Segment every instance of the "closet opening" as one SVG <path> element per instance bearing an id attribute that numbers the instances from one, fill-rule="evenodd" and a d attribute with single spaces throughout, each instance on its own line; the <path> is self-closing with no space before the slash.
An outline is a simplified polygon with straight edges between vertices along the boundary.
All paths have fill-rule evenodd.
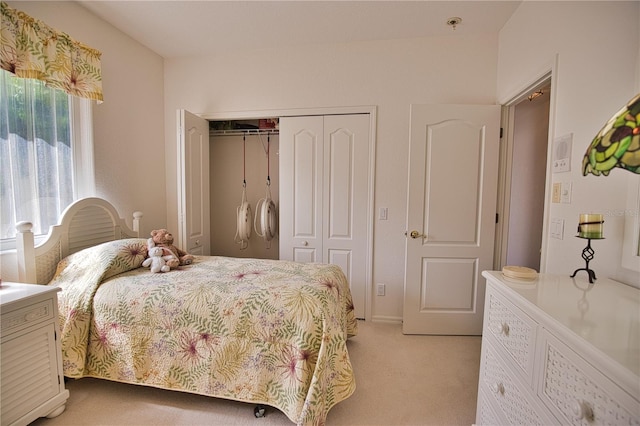
<path id="1" fill-rule="evenodd" d="M 279 196 L 279 117 L 267 117 L 253 120 L 209 120 L 210 212 L 211 255 L 252 258 L 279 259 L 279 243 L 277 227 L 270 238 L 266 238 L 262 225 L 262 205 L 268 193 L 275 209 L 275 217 L 278 218 Z M 251 220 L 238 224 L 238 210 L 243 200 L 243 190 L 251 212 Z M 239 243 L 240 237 L 236 234 L 240 230 L 245 231 L 244 243 Z"/>

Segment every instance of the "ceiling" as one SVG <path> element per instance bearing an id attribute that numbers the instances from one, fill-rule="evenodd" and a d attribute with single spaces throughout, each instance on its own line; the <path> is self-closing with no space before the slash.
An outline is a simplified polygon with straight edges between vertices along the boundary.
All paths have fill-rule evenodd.
<path id="1" fill-rule="evenodd" d="M 288 46 L 390 39 L 414 38 L 457 34 L 466 35 L 497 33 L 518 7 L 522 0 L 514 1 L 453 0 L 445 1 L 416 0 L 412 1 L 348 1 L 344 0 L 322 1 L 202 1 L 156 0 L 134 1 L 103 1 L 87 0 L 78 2 L 96 15 L 165 58 L 226 54 L 232 52 Z M 455 30 L 445 23 L 450 17 L 461 17 L 462 21 Z"/>

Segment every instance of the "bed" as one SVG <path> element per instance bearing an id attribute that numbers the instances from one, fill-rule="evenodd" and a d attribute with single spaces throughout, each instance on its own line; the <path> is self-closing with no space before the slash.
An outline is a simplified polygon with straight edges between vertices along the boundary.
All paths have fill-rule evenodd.
<path id="1" fill-rule="evenodd" d="M 301 263 L 277 260 L 247 259 L 212 256 L 197 256 L 193 263 L 165 273 L 152 273 L 141 265 L 146 256 L 146 238 L 139 234 L 142 213 L 134 212 L 133 229 L 129 228 L 111 204 L 100 198 L 88 198 L 77 201 L 66 209 L 58 225 L 52 227 L 44 242 L 35 247 L 30 223 L 19 223 L 17 236 L 19 276 L 21 281 L 61 287 L 59 309 L 64 374 L 70 378 L 91 377 L 205 395 L 274 407 L 280 410 L 295 424 L 324 424 L 330 407 L 349 397 L 355 391 L 355 380 L 347 348 L 347 338 L 357 334 L 357 323 L 347 280 L 339 267 L 333 265 Z"/>

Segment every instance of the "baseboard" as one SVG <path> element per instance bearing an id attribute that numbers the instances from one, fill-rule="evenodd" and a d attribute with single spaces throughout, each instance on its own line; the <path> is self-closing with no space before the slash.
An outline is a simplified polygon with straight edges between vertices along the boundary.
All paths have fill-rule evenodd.
<path id="1" fill-rule="evenodd" d="M 373 322 L 389 323 L 398 324 L 403 324 L 401 323 L 403 322 L 402 317 L 384 316 L 373 316 L 371 320 Z"/>

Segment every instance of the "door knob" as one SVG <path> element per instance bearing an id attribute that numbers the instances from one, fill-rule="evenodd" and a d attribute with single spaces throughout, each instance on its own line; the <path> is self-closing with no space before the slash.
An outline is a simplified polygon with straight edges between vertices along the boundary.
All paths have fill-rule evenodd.
<path id="1" fill-rule="evenodd" d="M 413 230 L 415 231 L 410 231 L 412 232 L 408 235 L 412 238 L 415 239 L 422 237 L 422 238 L 426 238 L 426 235 L 422 234 L 417 231 Z M 406 231 L 405 234 L 406 235 L 407 235 Z"/>

